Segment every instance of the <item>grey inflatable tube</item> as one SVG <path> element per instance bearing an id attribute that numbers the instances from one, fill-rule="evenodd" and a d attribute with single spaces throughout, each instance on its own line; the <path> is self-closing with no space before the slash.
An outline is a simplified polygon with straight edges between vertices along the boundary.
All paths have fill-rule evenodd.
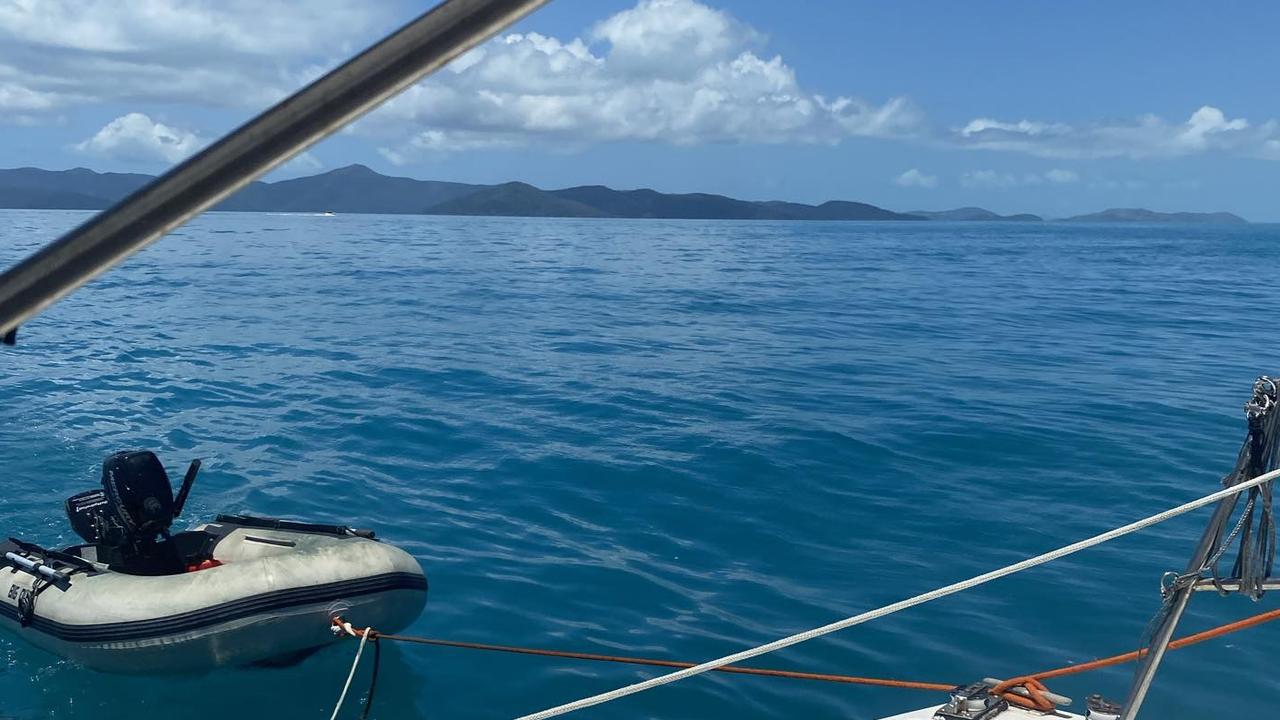
<path id="1" fill-rule="evenodd" d="M 417 560 L 399 548 L 365 537 L 219 525 L 215 523 L 194 529 L 218 534 L 211 557 L 221 565 L 187 573 L 159 576 L 128 575 L 94 563 L 93 571 L 59 569 L 66 579 L 56 583 L 14 561 L 0 571 L 0 625 L 29 643 L 91 669 L 117 673 L 199 672 L 219 667 L 271 662 L 305 653 L 339 641 L 331 630 L 331 618 L 339 614 L 359 627 L 368 626 L 390 634 L 404 629 L 420 615 L 426 602 L 427 580 Z"/>

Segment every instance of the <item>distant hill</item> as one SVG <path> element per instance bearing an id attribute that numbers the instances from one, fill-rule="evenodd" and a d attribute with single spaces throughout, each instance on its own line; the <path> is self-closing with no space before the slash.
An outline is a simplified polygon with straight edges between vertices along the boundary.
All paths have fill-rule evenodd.
<path id="1" fill-rule="evenodd" d="M 1042 221 L 1040 216 L 1025 214 L 1003 216 L 978 207 L 902 213 L 859 202 L 835 200 L 816 205 L 781 201 L 750 201 L 706 193 L 670 194 L 649 189 L 617 190 L 596 184 L 547 191 L 522 182 L 481 185 L 386 176 L 362 165 L 352 165 L 315 175 L 274 182 L 253 182 L 214 208 L 223 211 L 313 212 L 547 217 L 871 221 Z M 27 167 L 0 170 L 0 208 L 102 210 L 154 179 L 144 174 L 100 173 L 80 167 L 59 172 Z M 1244 219 L 1229 213 L 1159 213 L 1141 209 L 1113 209 L 1066 219 L 1075 222 L 1245 223 Z"/>
<path id="2" fill-rule="evenodd" d="M 795 220 L 924 220 L 915 216 L 894 212 L 861 202 L 831 201 L 816 206 L 797 203 L 745 201 L 714 194 L 667 194 L 648 189 L 622 191 L 600 186 L 585 186 L 546 191 L 519 181 L 497 185 L 476 185 L 385 176 L 361 165 L 353 165 L 313 176 L 268 183 L 256 181 L 214 208 L 225 211 L 321 212 L 556 217 Z M 109 206 L 153 179 L 150 175 L 98 173 L 83 168 L 61 171 L 22 168 L 0 171 L 0 208 L 99 209 Z"/>
<path id="3" fill-rule="evenodd" d="M 913 214 L 899 213 L 886 210 L 870 204 L 848 201 L 829 201 L 816 206 L 787 202 L 771 201 L 760 204 L 770 209 L 777 219 L 800 220 L 856 220 L 869 221 L 892 220 L 922 221 L 927 219 Z"/>
<path id="4" fill-rule="evenodd" d="M 460 183 L 418 180 L 409 178 L 384 176 L 362 165 L 353 165 L 320 174 L 270 183 L 256 182 L 225 201 L 216 209 L 227 211 L 319 212 L 405 214 L 420 213 L 426 208 L 455 199 L 476 191 L 480 186 Z"/>
<path id="5" fill-rule="evenodd" d="M 101 209 L 123 198 L 153 180 L 152 176 L 141 174 L 99 173 L 85 168 L 79 168 L 63 171 L 51 171 L 30 167 L 0 170 L 0 204 L 9 207 L 18 207 L 19 192 L 32 193 L 42 191 L 50 194 L 44 195 L 50 202 L 69 201 L 77 196 L 84 209 Z M 41 197 L 37 195 L 26 195 L 31 198 Z M 64 209 L 61 205 L 54 209 Z"/>
<path id="6" fill-rule="evenodd" d="M 604 214 L 612 217 L 686 219 L 769 219 L 771 213 L 759 203 L 738 200 L 719 195 L 705 194 L 665 194 L 649 189 L 620 191 L 602 186 L 582 186 L 553 191 L 553 195 L 597 208 Z"/>
<path id="7" fill-rule="evenodd" d="M 93 210 L 104 209 L 111 204 L 108 200 L 79 193 L 27 187 L 10 187 L 0 186 L 0 208 L 11 209 L 89 209 Z"/>
<path id="8" fill-rule="evenodd" d="M 606 217 L 606 212 L 568 198 L 563 198 L 525 183 L 511 182 L 500 185 L 475 190 L 430 207 L 423 212 L 430 214 L 492 216 L 549 217 Z"/>
<path id="9" fill-rule="evenodd" d="M 950 210 L 938 211 L 910 211 L 910 215 L 918 215 L 931 220 L 955 222 L 960 221 L 971 221 L 992 222 L 996 221 L 1035 222 L 1043 221 L 1042 217 L 1032 214 L 1000 215 L 980 207 L 963 207 Z"/>
<path id="10" fill-rule="evenodd" d="M 1107 223 L 1124 222 L 1147 223 L 1187 223 L 1210 224 L 1244 224 L 1249 221 L 1234 214 L 1225 212 L 1203 213 L 1178 212 L 1172 213 L 1164 213 L 1138 208 L 1114 208 L 1095 213 L 1065 218 L 1069 222 L 1094 222 Z"/>

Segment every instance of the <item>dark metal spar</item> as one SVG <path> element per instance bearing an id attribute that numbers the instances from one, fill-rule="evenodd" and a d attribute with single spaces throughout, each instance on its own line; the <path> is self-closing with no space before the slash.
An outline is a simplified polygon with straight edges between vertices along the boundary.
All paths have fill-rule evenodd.
<path id="1" fill-rule="evenodd" d="M 394 33 L 229 134 L 112 207 L 44 247 L 0 275 L 0 338 L 12 345 L 17 327 L 45 308 L 273 168 L 367 112 L 544 4 L 549 0 L 447 0 Z"/>

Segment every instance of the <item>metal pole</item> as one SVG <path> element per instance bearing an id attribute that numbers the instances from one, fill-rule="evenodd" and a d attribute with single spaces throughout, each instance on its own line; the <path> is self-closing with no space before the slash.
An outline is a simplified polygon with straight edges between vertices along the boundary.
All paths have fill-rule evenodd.
<path id="1" fill-rule="evenodd" d="M 1183 613 L 1195 589 L 1195 583 L 1181 585 L 1172 591 L 1169 610 L 1154 633 L 1151 648 L 1144 658 L 1123 706 L 1121 720 L 1135 720 Z M 1186 573 L 1199 575 L 1213 550 L 1221 530 L 1229 519 L 1239 497 L 1234 495 L 1220 501 L 1187 567 Z"/>
<path id="2" fill-rule="evenodd" d="M 263 174 L 362 115 L 444 64 L 545 4 L 549 0 L 447 0 L 420 17 L 153 181 L 148 185 L 38 251 L 0 275 L 0 338 L 51 304 Z"/>

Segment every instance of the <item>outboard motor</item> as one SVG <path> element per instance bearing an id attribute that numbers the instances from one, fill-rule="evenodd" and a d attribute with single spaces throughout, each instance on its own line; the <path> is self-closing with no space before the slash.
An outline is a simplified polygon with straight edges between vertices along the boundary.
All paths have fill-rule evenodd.
<path id="1" fill-rule="evenodd" d="M 199 459 L 191 464 L 176 500 L 166 472 L 155 454 L 149 451 L 126 451 L 109 456 L 103 463 L 102 488 L 77 494 L 66 500 L 66 513 L 75 532 L 87 542 L 96 546 L 98 560 L 121 572 L 143 575 L 161 575 L 183 572 L 182 559 L 169 538 L 169 528 L 180 512 L 200 466 Z"/>

